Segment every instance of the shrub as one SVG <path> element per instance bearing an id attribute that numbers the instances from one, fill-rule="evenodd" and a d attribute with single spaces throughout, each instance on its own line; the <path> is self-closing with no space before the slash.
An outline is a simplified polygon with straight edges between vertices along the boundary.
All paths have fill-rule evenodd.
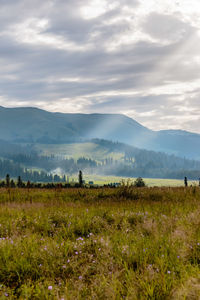
<path id="1" fill-rule="evenodd" d="M 136 187 L 145 187 L 146 185 L 144 181 L 141 177 L 138 177 L 134 182 L 133 186 L 134 185 Z"/>

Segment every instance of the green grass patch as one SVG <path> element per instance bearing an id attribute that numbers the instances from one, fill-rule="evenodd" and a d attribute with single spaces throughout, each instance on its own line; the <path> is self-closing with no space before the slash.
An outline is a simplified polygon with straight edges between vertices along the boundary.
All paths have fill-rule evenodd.
<path id="1" fill-rule="evenodd" d="M 102 185 L 112 183 L 128 182 L 132 183 L 137 179 L 135 178 L 128 178 L 117 176 L 108 176 L 92 174 L 91 175 L 85 174 L 83 172 L 83 179 L 87 182 L 92 181 L 96 184 Z M 144 180 L 148 187 L 152 187 L 156 186 L 161 187 L 163 186 L 168 187 L 179 187 L 184 186 L 184 182 L 183 180 L 171 179 L 148 178 L 144 178 Z M 188 180 L 188 184 L 189 186 L 191 185 L 196 186 L 198 185 L 198 181 Z M 78 179 L 77 175 L 71 175 L 73 176 L 69 176 L 70 181 L 75 180 L 73 181 L 78 181 Z"/>
<path id="2" fill-rule="evenodd" d="M 48 156 L 53 155 L 57 156 L 58 154 L 66 158 L 71 158 L 77 159 L 81 157 L 90 158 L 97 161 L 102 161 L 102 159 L 111 158 L 118 160 L 123 158 L 124 157 L 124 153 L 115 152 L 111 152 L 106 148 L 97 144 L 89 142 L 87 143 L 82 143 L 60 144 L 36 144 L 36 149 L 42 153 L 40 154 L 46 155 Z"/>

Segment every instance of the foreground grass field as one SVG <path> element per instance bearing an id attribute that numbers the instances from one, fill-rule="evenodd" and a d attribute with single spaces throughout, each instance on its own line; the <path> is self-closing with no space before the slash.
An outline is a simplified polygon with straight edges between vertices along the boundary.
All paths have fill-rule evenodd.
<path id="1" fill-rule="evenodd" d="M 30 190 L 16 189 L 8 190 L 0 189 L 0 299 L 200 299 L 200 191 L 198 187 L 186 188 L 133 188 L 129 186 L 124 186 L 118 189 L 108 189 Z"/>

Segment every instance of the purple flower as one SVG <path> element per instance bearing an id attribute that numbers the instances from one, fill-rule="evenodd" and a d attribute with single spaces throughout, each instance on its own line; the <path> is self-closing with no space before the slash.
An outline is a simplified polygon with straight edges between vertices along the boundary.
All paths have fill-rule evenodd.
<path id="1" fill-rule="evenodd" d="M 83 277 L 81 276 L 79 276 L 79 280 L 82 280 Z"/>
<path id="2" fill-rule="evenodd" d="M 48 286 L 48 290 L 52 290 L 54 288 L 52 286 Z"/>

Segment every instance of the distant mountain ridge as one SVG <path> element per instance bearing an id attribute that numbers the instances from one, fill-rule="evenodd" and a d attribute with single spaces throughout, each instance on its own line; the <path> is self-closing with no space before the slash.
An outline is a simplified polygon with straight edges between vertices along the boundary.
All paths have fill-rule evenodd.
<path id="1" fill-rule="evenodd" d="M 192 133 L 180 130 L 169 130 L 153 131 L 143 126 L 134 120 L 124 115 L 118 114 L 87 114 L 55 113 L 50 112 L 36 108 L 31 107 L 11 108 L 0 107 L 0 139 L 7 141 L 18 143 L 63 143 L 78 142 L 96 138 L 117 141 L 148 150 L 159 151 L 177 155 L 177 156 L 186 157 L 194 159 L 200 159 L 200 134 Z"/>

